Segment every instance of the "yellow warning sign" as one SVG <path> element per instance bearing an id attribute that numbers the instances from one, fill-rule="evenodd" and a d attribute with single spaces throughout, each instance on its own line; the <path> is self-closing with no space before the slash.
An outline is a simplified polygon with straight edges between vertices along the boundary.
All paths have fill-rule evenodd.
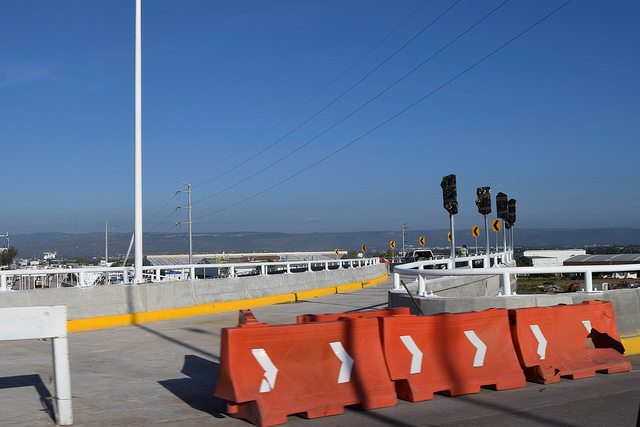
<path id="1" fill-rule="evenodd" d="M 492 230 L 495 232 L 499 232 L 501 229 L 501 223 L 500 219 L 497 219 L 492 221 Z"/>

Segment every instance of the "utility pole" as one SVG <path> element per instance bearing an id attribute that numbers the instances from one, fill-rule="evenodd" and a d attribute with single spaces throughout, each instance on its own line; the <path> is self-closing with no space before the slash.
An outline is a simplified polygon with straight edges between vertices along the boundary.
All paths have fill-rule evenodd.
<path id="1" fill-rule="evenodd" d="M 176 224 L 184 224 L 184 223 L 188 224 L 189 242 L 189 264 L 192 265 L 193 263 L 192 240 L 192 218 L 191 195 L 191 184 L 183 183 L 178 181 L 180 184 L 187 185 L 188 190 L 178 191 L 178 193 L 188 193 L 188 206 L 184 207 L 180 207 L 177 209 L 188 209 L 188 222 L 179 222 Z"/>
<path id="2" fill-rule="evenodd" d="M 407 228 L 407 224 L 405 223 L 403 224 L 402 225 L 402 252 L 401 256 L 404 257 L 406 252 L 405 249 L 405 231 Z"/>

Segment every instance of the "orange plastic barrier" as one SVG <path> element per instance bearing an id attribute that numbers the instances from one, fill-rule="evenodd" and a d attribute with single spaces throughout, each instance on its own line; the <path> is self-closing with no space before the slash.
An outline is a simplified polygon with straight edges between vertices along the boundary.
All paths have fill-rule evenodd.
<path id="1" fill-rule="evenodd" d="M 398 397 L 412 402 L 431 399 L 436 391 L 452 396 L 478 392 L 481 386 L 491 386 L 497 390 L 524 387 L 526 382 L 515 352 L 509 331 L 508 313 L 506 309 L 490 309 L 479 312 L 440 314 L 428 316 L 403 316 L 383 317 L 378 319 L 382 327 L 383 348 L 391 378 L 395 381 Z"/>
<path id="2" fill-rule="evenodd" d="M 581 304 L 515 309 L 509 310 L 512 336 L 519 360 L 528 380 L 545 384 L 558 382 L 562 376 L 574 379 L 595 376 L 595 372 L 610 373 L 630 371 L 633 365 L 623 356 L 624 351 L 616 325 L 612 302 L 588 301 Z"/>
<path id="3" fill-rule="evenodd" d="M 297 317 L 297 323 L 303 323 L 323 321 L 330 321 L 337 320 L 341 318 L 377 317 L 393 316 L 398 315 L 409 315 L 411 310 L 407 307 L 403 307 L 401 308 L 383 309 L 366 311 L 320 314 L 311 314 L 301 315 Z"/>
<path id="4" fill-rule="evenodd" d="M 357 405 L 365 410 L 394 405 L 397 400 L 393 384 L 388 375 L 379 337 L 378 321 L 374 318 L 358 318 L 329 322 L 304 323 L 278 326 L 271 326 L 254 321 L 245 310 L 241 315 L 242 327 L 222 329 L 221 344 L 221 360 L 215 395 L 227 401 L 227 412 L 234 417 L 241 418 L 260 426 L 268 426 L 285 423 L 288 415 L 297 414 L 312 418 L 342 413 L 344 406 Z"/>

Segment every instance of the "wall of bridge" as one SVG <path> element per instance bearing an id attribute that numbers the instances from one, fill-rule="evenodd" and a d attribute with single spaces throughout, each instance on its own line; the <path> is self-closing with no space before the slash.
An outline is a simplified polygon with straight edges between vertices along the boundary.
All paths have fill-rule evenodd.
<path id="1" fill-rule="evenodd" d="M 507 308 L 542 307 L 563 304 L 578 304 L 588 300 L 612 301 L 618 329 L 621 336 L 631 337 L 640 335 L 640 289 L 626 289 L 598 292 L 579 292 L 548 295 L 518 295 L 506 297 L 493 295 L 482 292 L 482 286 L 473 283 L 473 277 L 459 277 L 455 279 L 447 278 L 436 279 L 427 281 L 427 289 L 432 289 L 433 282 L 442 281 L 437 285 L 444 288 L 450 286 L 447 298 L 444 292 L 436 293 L 436 296 L 413 296 L 425 315 L 441 313 L 454 313 L 484 310 L 490 308 Z M 403 289 L 389 291 L 389 308 L 409 307 L 413 314 L 419 314 L 418 310 L 408 294 Z M 466 279 L 470 286 L 460 286 L 457 279 Z M 487 284 L 485 289 L 489 290 L 493 289 L 494 285 Z M 500 282 L 500 276 L 493 276 L 494 281 Z M 476 292 L 469 292 L 474 288 Z"/>
<path id="2" fill-rule="evenodd" d="M 0 297 L 0 308 L 63 305 L 68 306 L 68 319 L 72 320 L 153 312 L 205 305 L 228 301 L 249 300 L 270 296 L 333 288 L 348 284 L 358 284 L 379 278 L 387 275 L 386 263 L 360 267 L 289 274 L 261 275 L 240 277 L 144 283 L 137 285 L 108 285 L 88 287 L 41 289 L 3 292 Z"/>

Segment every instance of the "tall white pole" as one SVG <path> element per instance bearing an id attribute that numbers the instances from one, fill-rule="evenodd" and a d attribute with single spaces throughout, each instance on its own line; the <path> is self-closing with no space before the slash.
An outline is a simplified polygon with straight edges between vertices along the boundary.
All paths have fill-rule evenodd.
<path id="1" fill-rule="evenodd" d="M 142 111 L 141 104 L 141 0 L 136 0 L 136 25 L 135 48 L 135 227 L 134 231 L 135 247 L 135 283 L 141 283 L 143 280 L 142 272 L 143 262 L 143 243 L 142 220 L 142 150 L 141 146 L 142 140 L 141 117 Z"/>
<path id="2" fill-rule="evenodd" d="M 105 221 L 105 266 L 108 267 L 108 223 L 109 222 Z"/>

